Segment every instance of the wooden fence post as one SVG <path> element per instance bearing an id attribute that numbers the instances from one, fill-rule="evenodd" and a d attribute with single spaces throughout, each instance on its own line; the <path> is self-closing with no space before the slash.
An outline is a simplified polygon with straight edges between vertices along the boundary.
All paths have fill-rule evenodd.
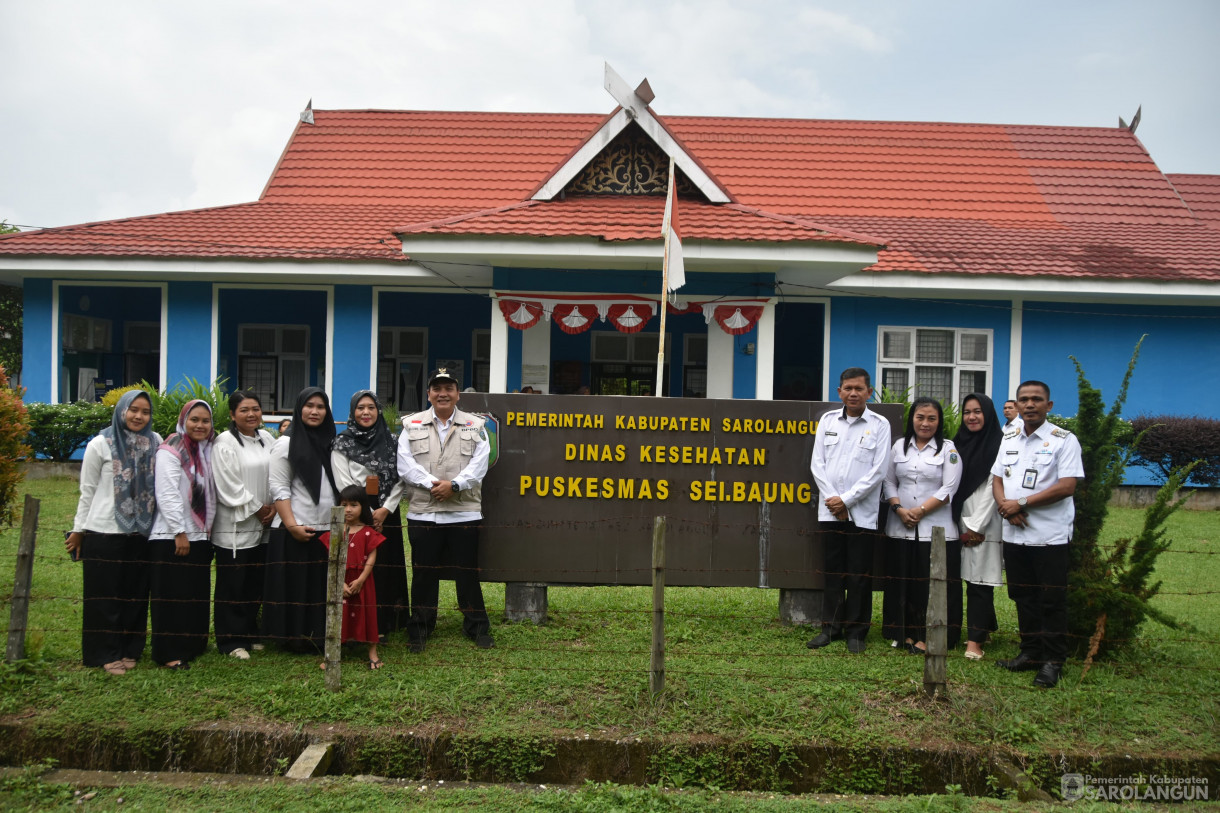
<path id="1" fill-rule="evenodd" d="M 650 665 L 650 694 L 655 698 L 664 690 L 665 676 L 665 637 L 664 614 L 665 570 L 665 545 L 666 517 L 658 516 L 654 518 L 652 545 L 653 563 L 652 643 Z"/>
<path id="2" fill-rule="evenodd" d="M 927 651 L 924 661 L 924 687 L 927 694 L 933 697 L 946 692 L 947 619 L 947 566 L 945 528 L 937 526 L 932 529 L 929 594 L 926 616 L 926 643 Z"/>
<path id="3" fill-rule="evenodd" d="M 18 548 L 16 569 L 14 578 L 9 627 L 6 650 L 6 661 L 10 663 L 25 658 L 25 644 L 32 579 L 33 558 L 40 506 L 39 500 L 26 493 L 24 503 L 22 528 Z"/>
<path id="4" fill-rule="evenodd" d="M 343 601 L 347 555 L 347 538 L 344 519 L 344 510 L 342 506 L 334 506 L 331 511 L 330 524 L 330 539 L 327 578 L 327 594 L 325 639 L 326 689 L 337 692 L 341 687 L 341 673 Z"/>

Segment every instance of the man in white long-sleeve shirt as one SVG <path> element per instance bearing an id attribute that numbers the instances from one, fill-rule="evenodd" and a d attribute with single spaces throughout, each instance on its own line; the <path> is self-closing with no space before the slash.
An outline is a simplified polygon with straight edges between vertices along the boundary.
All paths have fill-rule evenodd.
<path id="1" fill-rule="evenodd" d="M 398 447 L 398 470 L 408 489 L 408 531 L 412 553 L 412 615 L 407 627 L 411 651 L 422 652 L 436 622 L 439 581 L 442 576 L 452 573 L 460 609 L 464 615 L 463 631 L 480 649 L 495 646 L 481 591 L 478 566 L 478 539 L 481 520 L 481 485 L 488 468 L 490 446 L 483 419 L 457 409 L 459 383 L 442 367 L 429 376 L 428 399 L 433 408 L 405 417 Z"/>
<path id="2" fill-rule="evenodd" d="M 890 423 L 865 406 L 873 392 L 868 371 L 854 366 L 841 372 L 838 394 L 845 406 L 821 415 L 815 435 L 811 472 L 819 493 L 818 516 L 824 551 L 824 588 L 821 632 L 806 644 L 810 648 L 822 648 L 838 637 L 845 637 L 850 652 L 862 653 L 871 623 L 873 541 L 871 532 L 878 528 L 881 492 L 890 448 Z"/>

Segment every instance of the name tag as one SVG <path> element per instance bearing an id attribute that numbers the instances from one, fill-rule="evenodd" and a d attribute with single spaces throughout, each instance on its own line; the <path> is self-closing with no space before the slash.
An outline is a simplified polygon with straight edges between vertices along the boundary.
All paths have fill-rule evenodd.
<path id="1" fill-rule="evenodd" d="M 1022 483 L 1022 487 L 1026 489 L 1031 489 L 1035 488 L 1038 474 L 1036 469 L 1030 468 L 1025 470 Z"/>

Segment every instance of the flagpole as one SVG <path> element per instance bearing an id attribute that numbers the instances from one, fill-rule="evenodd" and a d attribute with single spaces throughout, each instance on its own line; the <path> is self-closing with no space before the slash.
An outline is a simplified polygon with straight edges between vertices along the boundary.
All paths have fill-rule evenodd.
<path id="1" fill-rule="evenodd" d="M 663 264 L 660 309 L 660 316 L 656 383 L 654 395 L 660 398 L 663 394 L 663 387 L 667 309 L 668 293 L 670 238 L 671 230 L 666 219 L 664 233 Z M 669 186 L 667 192 L 667 205 L 671 199 L 676 208 L 676 199 L 674 162 L 671 157 L 669 169 Z"/>

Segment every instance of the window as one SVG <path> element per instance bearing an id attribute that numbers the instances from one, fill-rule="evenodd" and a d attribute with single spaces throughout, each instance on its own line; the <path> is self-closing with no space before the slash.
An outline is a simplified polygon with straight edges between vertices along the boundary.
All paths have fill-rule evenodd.
<path id="1" fill-rule="evenodd" d="M 490 384 L 491 330 L 479 329 L 474 331 L 472 336 L 473 388 L 479 392 L 488 392 Z"/>
<path id="2" fill-rule="evenodd" d="M 428 332 L 426 328 L 412 327 L 381 327 L 378 333 L 376 392 L 383 403 L 393 405 L 403 414 L 417 411 L 425 405 L 423 389 L 427 371 L 426 364 L 428 345 Z"/>
<path id="3" fill-rule="evenodd" d="M 881 326 L 878 332 L 877 385 L 899 393 L 910 390 L 910 398 L 929 396 L 948 403 L 958 403 L 963 396 L 971 392 L 989 393 L 992 368 L 993 335 L 992 330 L 901 327 Z"/>
<path id="4" fill-rule="evenodd" d="M 658 334 L 626 334 L 614 331 L 592 333 L 592 362 L 591 389 L 594 394 L 609 395 L 653 395 L 656 381 L 656 363 L 658 351 Z M 671 336 L 666 335 L 666 372 L 669 367 Z M 668 389 L 668 374 L 663 376 L 663 387 Z"/>
<path id="5" fill-rule="evenodd" d="M 707 394 L 707 334 L 690 333 L 685 335 L 684 340 L 683 371 L 683 385 L 682 396 L 706 398 Z"/>
<path id="6" fill-rule="evenodd" d="M 304 325 L 244 324 L 238 326 L 239 388 L 256 392 L 268 412 L 292 410 L 297 394 L 308 385 L 309 370 L 310 328 Z"/>

